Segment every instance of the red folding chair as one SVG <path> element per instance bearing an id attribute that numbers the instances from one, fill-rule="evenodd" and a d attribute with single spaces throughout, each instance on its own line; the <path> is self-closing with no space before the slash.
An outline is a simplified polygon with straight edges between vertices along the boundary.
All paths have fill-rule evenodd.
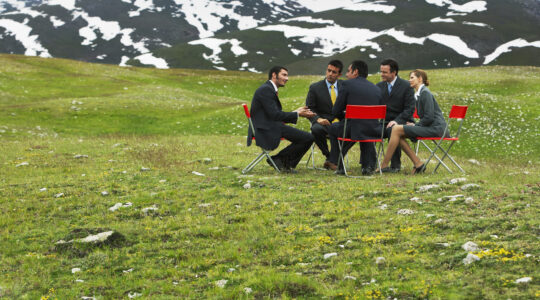
<path id="1" fill-rule="evenodd" d="M 269 154 L 270 150 L 263 149 L 264 148 L 258 147 L 262 149 L 262 151 L 258 156 L 245 167 L 242 171 L 243 174 L 245 174 L 252 170 L 262 159 L 267 158 L 271 163 L 274 168 L 277 172 L 280 172 L 279 169 Z M 256 137 L 256 132 L 252 122 L 249 110 L 247 104 L 242 104 L 246 116 L 248 120 L 249 126 L 251 130 L 253 135 L 252 140 L 255 141 Z M 285 138 L 281 138 L 282 141 Z"/>
<path id="2" fill-rule="evenodd" d="M 342 152 L 344 142 L 363 143 L 371 142 L 380 143 L 377 151 L 377 161 L 379 169 L 380 174 L 382 175 L 380 160 L 381 152 L 384 157 L 384 126 L 381 126 L 381 134 L 380 138 L 360 140 L 356 140 L 345 138 L 346 134 L 348 120 L 353 119 L 375 119 L 384 120 L 386 116 L 386 105 L 347 105 L 346 107 L 344 127 L 343 137 L 338 137 L 338 143 L 340 150 L 340 156 L 339 158 L 342 164 L 344 171 L 345 176 L 350 177 L 354 177 L 347 174 L 344 158 Z"/>
<path id="3" fill-rule="evenodd" d="M 451 161 L 461 172 L 465 173 L 465 172 L 449 153 L 450 150 L 456 141 L 458 141 L 462 126 L 468 107 L 469 106 L 463 106 L 453 105 L 449 114 L 446 127 L 444 133 L 449 132 L 450 124 L 451 120 L 456 120 L 459 124 L 454 136 L 446 137 L 417 137 L 416 154 L 418 154 L 419 146 L 420 143 L 426 147 L 430 153 L 429 158 L 425 161 L 426 166 L 434 156 L 438 161 L 433 173 L 435 173 L 440 165 L 444 166 L 451 174 L 452 172 L 451 170 L 443 161 L 447 156 Z M 428 141 L 426 140 L 431 140 L 435 146 L 432 150 L 424 141 Z M 441 146 L 443 141 L 447 141 L 451 142 L 449 146 L 445 149 Z M 445 154 L 440 158 L 435 152 L 439 149 Z M 415 109 L 414 118 L 419 118 L 416 110 Z"/>

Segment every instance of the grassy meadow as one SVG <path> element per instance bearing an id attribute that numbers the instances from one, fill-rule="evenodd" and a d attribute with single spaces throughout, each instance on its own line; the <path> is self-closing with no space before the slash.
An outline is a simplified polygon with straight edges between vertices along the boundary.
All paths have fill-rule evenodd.
<path id="1" fill-rule="evenodd" d="M 253 92 L 267 78 L 265 74 L 177 69 L 126 68 L 64 60 L 0 54 L 0 256 L 0 299 L 217 299 L 316 298 L 345 299 L 540 299 L 540 202 L 539 142 L 540 110 L 540 67 L 479 67 L 428 71 L 433 91 L 446 116 L 452 104 L 470 105 L 460 142 L 451 151 L 467 173 L 440 171 L 432 175 L 433 163 L 423 176 L 410 176 L 411 162 L 403 155 L 403 173 L 357 179 L 336 176 L 332 172 L 305 168 L 305 157 L 296 174 L 278 174 L 263 162 L 246 176 L 240 172 L 259 152 L 256 147 L 245 147 L 247 124 L 240 103 L 250 103 Z M 56 242 L 71 239 L 81 232 L 101 232 L 111 229 L 124 237 L 113 245 L 62 251 Z M 309 84 L 323 76 L 291 76 L 288 85 L 279 92 L 285 111 L 303 105 Z M 359 173 L 357 146 L 349 155 L 352 172 Z M 471 253 L 480 259 L 466 265 L 462 261 Z M 466 250 L 461 247 L 468 242 L 476 243 L 478 249 Z M 308 131 L 308 120 L 301 120 L 297 127 Z M 377 83 L 377 74 L 368 78 Z"/>

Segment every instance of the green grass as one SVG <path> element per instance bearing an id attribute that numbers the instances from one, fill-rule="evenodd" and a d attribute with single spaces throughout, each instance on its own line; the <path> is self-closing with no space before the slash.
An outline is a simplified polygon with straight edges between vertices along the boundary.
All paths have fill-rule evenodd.
<path id="1" fill-rule="evenodd" d="M 249 103 L 253 92 L 265 79 L 264 75 L 236 72 L 123 68 L 62 60 L 0 55 L 0 95 L 0 298 L 11 299 L 74 299 L 89 295 L 100 299 L 120 299 L 140 292 L 142 298 L 172 299 L 185 298 L 293 298 L 504 299 L 532 299 L 540 297 L 539 246 L 539 209 L 538 134 L 540 102 L 539 68 L 526 67 L 486 67 L 429 71 L 431 88 L 446 114 L 452 104 L 470 104 L 462 138 L 452 151 L 468 174 L 440 173 L 415 177 L 400 173 L 365 179 L 350 179 L 300 166 L 297 175 L 277 174 L 262 162 L 249 176 L 239 171 L 256 156 L 258 149 L 245 147 L 246 123 L 239 103 Z M 94 249 L 82 255 L 57 251 L 54 244 L 78 229 L 111 228 L 127 238 L 122 245 Z M 293 77 L 280 93 L 285 109 L 293 109 L 303 104 L 308 85 L 321 77 Z M 481 260 L 465 267 L 461 261 L 468 253 L 460 247 L 470 240 L 482 247 Z M 359 173 L 357 147 L 349 155 L 353 171 Z M 420 186 L 438 183 L 439 189 L 424 193 L 417 191 Z M 131 202 L 133 206 L 109 211 L 114 204 Z M 465 195 L 454 202 L 438 198 L 456 194 Z M 517 278 L 533 277 L 529 284 L 516 284 Z M 465 177 L 467 181 L 450 185 L 451 178 Z M 155 205 L 159 210 L 145 214 L 141 209 Z M 479 187 L 463 191 L 460 187 L 471 182 Z M 413 215 L 398 215 L 399 209 L 412 209 Z M 308 121 L 301 120 L 297 127 L 308 130 Z M 220 280 L 228 280 L 223 289 L 215 284 Z M 403 156 L 404 166 L 409 170 L 412 164 Z M 335 252 L 337 256 L 325 260 L 323 255 Z M 376 264 L 376 257 L 385 257 L 384 264 Z M 480 165 L 471 164 L 468 159 L 480 160 Z M 422 204 L 409 200 L 419 196 Z M 72 268 L 82 269 L 73 275 Z"/>

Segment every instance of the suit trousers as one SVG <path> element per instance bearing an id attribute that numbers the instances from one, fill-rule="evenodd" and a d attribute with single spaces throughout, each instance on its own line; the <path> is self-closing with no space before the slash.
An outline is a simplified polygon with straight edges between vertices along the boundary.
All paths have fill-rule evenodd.
<path id="1" fill-rule="evenodd" d="M 273 156 L 273 158 L 278 158 L 282 161 L 285 168 L 295 168 L 305 154 L 309 149 L 313 143 L 314 139 L 313 135 L 309 133 L 284 124 L 281 124 L 282 137 L 286 139 L 292 143 L 280 151 L 277 155 Z"/>
<path id="2" fill-rule="evenodd" d="M 329 131 L 331 146 L 330 156 L 329 161 L 337 165 L 338 165 L 338 169 L 343 169 L 342 161 L 339 161 L 339 147 L 337 138 L 343 136 L 343 122 L 332 124 Z M 374 170 L 376 167 L 376 154 L 375 143 L 367 142 L 369 143 L 359 143 L 361 153 L 360 158 L 360 164 L 362 165 L 362 169 L 369 169 Z M 344 158 L 349 150 L 354 144 L 354 142 L 343 142 L 342 154 Z M 345 133 L 348 138 L 350 135 L 350 129 L 349 127 L 346 133 Z"/>
<path id="3" fill-rule="evenodd" d="M 401 156 L 402 150 L 401 152 L 401 147 L 398 145 L 391 159 L 390 167 L 396 169 L 401 169 Z M 386 128 L 387 122 L 382 125 L 385 126 L 384 134 L 384 138 L 390 139 L 392 128 Z"/>
<path id="4" fill-rule="evenodd" d="M 314 138 L 315 143 L 321 151 L 322 153 L 326 158 L 326 160 L 328 160 L 330 155 L 330 150 L 329 152 L 327 141 L 328 131 L 329 125 L 327 126 L 322 125 L 316 122 L 312 124 L 311 128 L 311 132 Z"/>

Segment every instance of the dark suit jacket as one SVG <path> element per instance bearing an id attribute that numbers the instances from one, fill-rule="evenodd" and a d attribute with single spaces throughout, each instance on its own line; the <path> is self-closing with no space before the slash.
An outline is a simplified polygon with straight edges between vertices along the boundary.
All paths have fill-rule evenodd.
<path id="1" fill-rule="evenodd" d="M 296 123 L 299 115 L 295 112 L 283 112 L 281 104 L 277 95 L 271 82 L 267 81 L 256 90 L 251 103 L 250 113 L 255 130 L 256 141 L 256 145 L 267 150 L 272 150 L 278 147 L 282 136 L 281 127 L 282 129 L 282 123 Z M 253 135 L 249 127 L 247 142 L 248 146 L 251 145 Z"/>
<path id="2" fill-rule="evenodd" d="M 311 123 L 316 123 L 318 118 L 322 118 L 326 119 L 331 123 L 333 119 L 332 110 L 333 105 L 331 99 L 327 84 L 325 78 L 323 80 L 312 84 L 309 89 L 306 99 L 306 106 L 317 115 L 310 119 Z M 343 81 L 338 79 L 336 83 L 338 91 L 338 96 L 342 85 Z"/>
<path id="3" fill-rule="evenodd" d="M 408 122 L 414 122 L 413 115 L 415 108 L 414 90 L 406 80 L 402 79 L 398 76 L 390 94 L 388 92 L 388 83 L 384 81 L 377 83 L 377 86 L 381 89 L 382 97 L 382 104 L 387 105 L 386 123 L 393 120 L 402 125 Z"/>
<path id="4" fill-rule="evenodd" d="M 380 89 L 366 79 L 358 76 L 357 78 L 344 81 L 335 104 L 332 111 L 333 115 L 341 121 L 342 123 L 345 116 L 346 105 L 381 105 L 382 98 Z M 348 123 L 351 129 L 351 139 L 363 139 L 380 138 L 382 124 L 377 120 L 350 120 Z"/>

